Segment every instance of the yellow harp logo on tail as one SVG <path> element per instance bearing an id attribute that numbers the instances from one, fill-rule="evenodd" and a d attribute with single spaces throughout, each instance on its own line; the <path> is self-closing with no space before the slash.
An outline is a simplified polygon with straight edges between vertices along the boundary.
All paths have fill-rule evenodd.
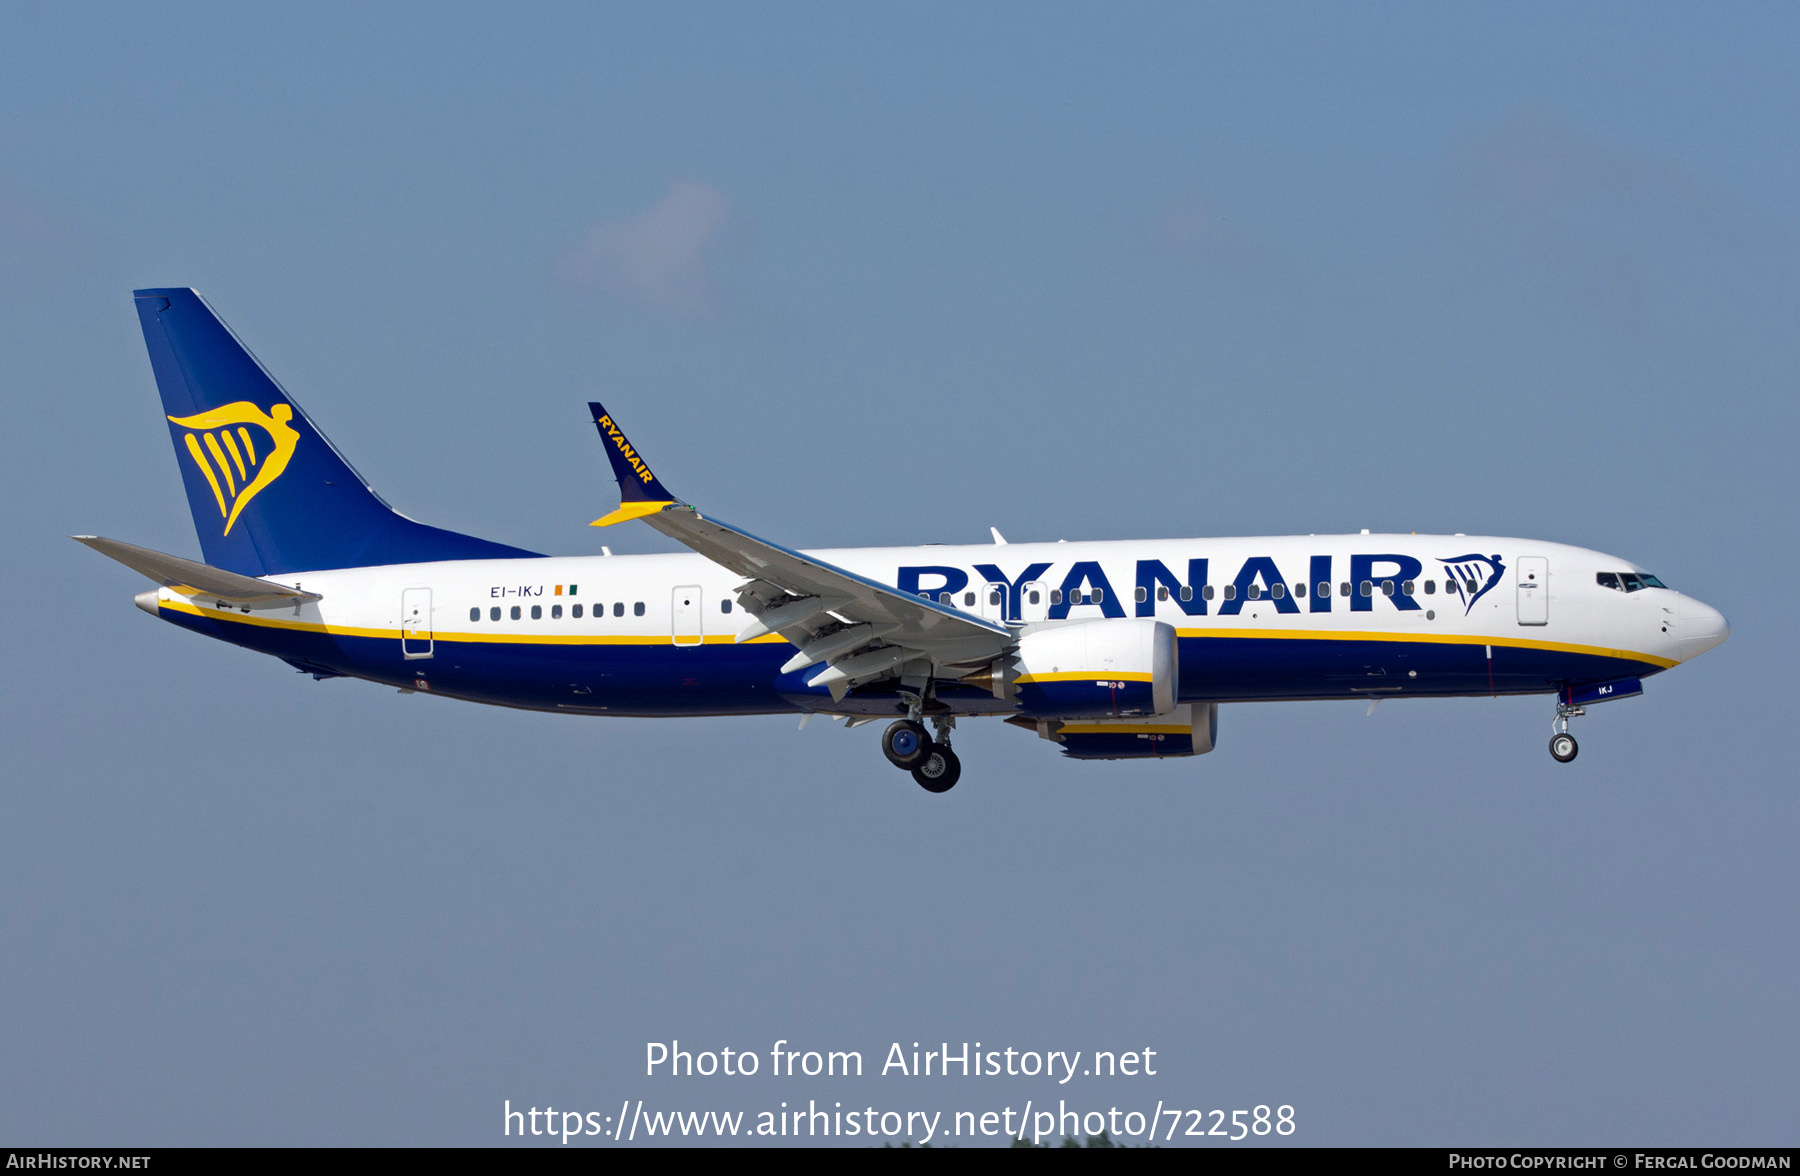
<path id="1" fill-rule="evenodd" d="M 257 494 L 278 478 L 288 465 L 299 439 L 299 433 L 288 424 L 294 413 L 291 405 L 277 402 L 267 413 L 246 400 L 188 417 L 167 417 L 172 423 L 190 431 L 185 434 L 186 448 L 211 487 L 225 523 L 223 533 L 228 536 L 239 514 Z"/>

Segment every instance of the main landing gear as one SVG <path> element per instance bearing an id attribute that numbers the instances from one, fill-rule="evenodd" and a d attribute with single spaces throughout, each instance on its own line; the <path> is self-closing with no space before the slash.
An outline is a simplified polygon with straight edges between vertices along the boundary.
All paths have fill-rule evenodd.
<path id="1" fill-rule="evenodd" d="M 1577 757 L 1579 749 L 1577 741 L 1568 730 L 1570 718 L 1585 715 L 1585 708 L 1566 704 L 1558 700 L 1555 717 L 1553 721 L 1553 735 L 1549 744 L 1550 753 L 1559 763 L 1569 763 Z"/>
<path id="2" fill-rule="evenodd" d="M 900 719 L 889 726 L 882 738 L 883 753 L 894 766 L 909 771 L 920 786 L 932 793 L 945 793 L 957 783 L 961 770 L 960 761 L 950 747 L 949 734 L 954 725 L 954 718 L 946 716 L 932 720 L 936 730 L 936 739 L 928 735 L 924 726 L 917 718 Z"/>

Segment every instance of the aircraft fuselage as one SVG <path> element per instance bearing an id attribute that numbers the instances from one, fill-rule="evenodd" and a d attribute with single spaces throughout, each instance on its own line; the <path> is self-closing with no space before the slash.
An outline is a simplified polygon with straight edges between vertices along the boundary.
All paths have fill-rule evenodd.
<path id="1" fill-rule="evenodd" d="M 1179 644 L 1179 702 L 1539 694 L 1657 673 L 1718 644 L 1727 631 L 1717 611 L 1672 589 L 1603 587 L 1602 573 L 1644 575 L 1629 561 L 1562 544 L 1494 537 L 1382 534 L 843 549 L 809 553 L 840 567 L 1029 633 L 1041 627 L 1086 620 L 1150 617 L 1173 625 Z M 797 712 L 890 713 L 894 685 L 864 687 L 839 700 L 805 682 L 817 671 L 778 672 L 795 648 L 776 634 L 737 643 L 752 620 L 733 595 L 743 578 L 696 554 L 451 561 L 292 573 L 280 579 L 324 598 L 292 609 L 254 612 L 161 590 L 157 612 L 176 624 L 310 668 L 478 702 L 573 713 L 674 716 Z M 1007 714 L 1013 707 L 982 688 L 939 688 L 939 699 L 957 714 Z"/>

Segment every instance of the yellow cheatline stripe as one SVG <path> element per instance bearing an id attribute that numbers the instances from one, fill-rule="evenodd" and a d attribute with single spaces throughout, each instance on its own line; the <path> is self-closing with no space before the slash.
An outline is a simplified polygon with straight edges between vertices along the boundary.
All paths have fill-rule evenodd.
<path id="1" fill-rule="evenodd" d="M 220 610 L 195 605 L 187 601 L 160 600 L 158 605 L 164 609 L 231 623 L 301 632 L 311 632 L 337 636 L 394 639 L 400 630 L 325 625 L 320 623 L 247 614 L 231 609 Z M 596 634 L 586 635 L 450 632 L 438 629 L 434 635 L 437 642 L 536 645 L 674 645 L 669 636 Z M 732 634 L 709 634 L 704 637 L 704 644 L 730 645 L 735 643 Z M 788 643 L 777 634 L 769 634 L 746 643 Z"/>
<path id="2" fill-rule="evenodd" d="M 1091 724 L 1065 724 L 1056 730 L 1060 734 L 1191 734 L 1191 728 L 1183 725 L 1139 725 Z"/>
<path id="3" fill-rule="evenodd" d="M 237 495 L 236 483 L 232 476 L 229 465 L 220 447 L 216 437 L 212 432 L 203 434 L 203 441 L 208 451 L 218 463 L 219 469 L 225 479 L 227 488 L 232 495 Z"/>
<path id="4" fill-rule="evenodd" d="M 1176 631 L 1179 638 L 1259 638 L 1334 641 L 1369 641 L 1444 644 L 1470 646 L 1496 646 L 1582 654 L 1643 662 L 1670 669 L 1680 662 L 1639 651 L 1546 641 L 1528 638 L 1469 634 L 1434 634 L 1381 631 L 1309 630 L 1215 628 L 1211 629 L 1180 628 Z"/>
<path id="5" fill-rule="evenodd" d="M 1326 631 L 1180 629 L 1180 638 L 1231 637 L 1416 642 L 1478 646 L 1491 645 L 1585 654 L 1640 662 L 1670 669 L 1680 662 L 1637 651 L 1533 640 L 1524 638 Z M 438 631 L 437 640 L 477 643 L 540 645 L 651 645 L 674 644 L 667 635 L 574 635 Z M 330 626 L 315 622 L 259 616 L 196 606 L 186 601 L 161 600 L 160 608 L 241 624 L 338 635 L 392 639 L 397 630 Z M 1104 674 L 1071 672 L 1021 676 L 1020 683 L 1058 681 L 1153 681 L 1149 673 L 1118 673 Z M 729 634 L 707 634 L 704 644 L 734 644 L 736 638 Z M 768 634 L 749 642 L 790 644 L 778 634 Z"/>
<path id="6" fill-rule="evenodd" d="M 222 517 L 228 512 L 224 494 L 194 433 L 186 433 L 185 438 L 186 444 L 192 456 L 214 492 Z"/>
<path id="7" fill-rule="evenodd" d="M 589 526 L 608 526 L 628 521 L 656 513 L 673 504 L 673 499 L 663 501 L 627 503 L 610 513 L 592 522 Z"/>
<path id="8" fill-rule="evenodd" d="M 1153 675 L 1148 673 L 1134 672 L 1109 672 L 1099 673 L 1088 671 L 1086 672 L 1057 672 L 1038 674 L 1021 675 L 1015 680 L 1019 683 L 1030 683 L 1076 681 L 1116 681 L 1153 682 Z"/>
<path id="9" fill-rule="evenodd" d="M 221 430 L 225 444 L 237 466 L 239 479 L 247 480 L 244 460 L 238 447 L 236 438 L 230 429 Z"/>

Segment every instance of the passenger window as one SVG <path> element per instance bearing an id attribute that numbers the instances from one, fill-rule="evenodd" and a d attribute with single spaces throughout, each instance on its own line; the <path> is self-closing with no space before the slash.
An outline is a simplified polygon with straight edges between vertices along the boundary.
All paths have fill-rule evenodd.
<path id="1" fill-rule="evenodd" d="M 1183 585 L 1180 590 L 1178 595 L 1180 600 L 1185 602 L 1193 599 L 1194 588 L 1190 585 Z M 1206 594 L 1210 597 L 1210 591 Z"/>
<path id="2" fill-rule="evenodd" d="M 1059 588 L 1050 590 L 1050 600 L 1051 604 L 1055 605 L 1063 603 L 1063 591 Z"/>
<path id="3" fill-rule="evenodd" d="M 975 602 L 975 594 L 971 591 L 964 593 L 964 598 L 963 602 L 965 607 L 973 606 Z"/>
<path id="4" fill-rule="evenodd" d="M 534 604 L 531 608 L 531 619 L 536 620 L 542 619 L 542 607 Z"/>
<path id="5" fill-rule="evenodd" d="M 1028 595 L 1029 602 L 1034 605 L 1040 603 L 1041 595 L 1039 590 L 1033 589 Z"/>
<path id="6" fill-rule="evenodd" d="M 1247 599 L 1254 600 L 1260 599 L 1262 592 L 1261 586 L 1257 584 L 1253 583 L 1247 586 L 1246 593 Z"/>
<path id="7" fill-rule="evenodd" d="M 1236 595 L 1236 588 L 1235 584 L 1228 584 L 1223 587 L 1223 598 L 1228 601 L 1235 599 Z"/>
<path id="8" fill-rule="evenodd" d="M 584 606 L 579 603 L 571 605 L 571 615 L 572 619 L 581 619 L 584 614 Z"/>
<path id="9" fill-rule="evenodd" d="M 501 607 L 495 606 L 490 609 L 489 618 L 491 621 L 498 622 L 501 618 Z"/>
<path id="10" fill-rule="evenodd" d="M 939 593 L 938 602 L 945 605 L 950 605 L 953 603 L 951 594 L 946 592 Z"/>
<path id="11" fill-rule="evenodd" d="M 633 604 L 633 614 L 640 617 L 645 615 L 645 606 L 644 602 L 640 601 Z"/>
<path id="12" fill-rule="evenodd" d="M 1094 588 L 1089 594 L 1089 603 L 1100 603 L 1104 601 L 1105 597 L 1104 589 L 1098 588 Z"/>
<path id="13" fill-rule="evenodd" d="M 1169 592 L 1166 585 L 1158 585 L 1158 602 L 1166 602 L 1169 598 Z"/>
<path id="14" fill-rule="evenodd" d="M 1415 595 L 1415 581 L 1408 580 L 1401 583 L 1401 590 L 1403 594 L 1409 597 Z"/>
<path id="15" fill-rule="evenodd" d="M 1148 597 L 1147 588 L 1140 586 L 1135 589 L 1134 600 L 1137 603 L 1143 603 L 1147 601 Z M 1166 599 L 1166 588 L 1161 590 L 1162 598 Z"/>
<path id="16" fill-rule="evenodd" d="M 1349 597 L 1352 589 L 1351 583 L 1346 581 L 1340 583 L 1340 596 Z M 1365 595 L 1368 595 L 1365 590 Z"/>
<path id="17" fill-rule="evenodd" d="M 1307 593 L 1307 585 L 1303 582 L 1297 582 L 1294 587 L 1293 591 L 1297 598 L 1304 598 Z"/>
<path id="18" fill-rule="evenodd" d="M 563 607 L 559 604 L 552 605 L 551 614 L 552 619 L 561 619 L 563 614 Z"/>
<path id="19" fill-rule="evenodd" d="M 1360 585 L 1360 594 L 1364 597 L 1371 597 L 1373 588 L 1372 582 L 1368 580 L 1363 580 Z"/>
<path id="20" fill-rule="evenodd" d="M 1215 598 L 1215 587 L 1209 584 L 1203 587 L 1203 598 L 1209 601 Z"/>
<path id="21" fill-rule="evenodd" d="M 990 606 L 999 605 L 1001 602 L 1001 597 L 999 591 L 990 591 L 988 602 Z"/>
<path id="22" fill-rule="evenodd" d="M 516 621 L 521 619 L 522 611 L 520 606 L 515 605 L 510 608 L 510 619 Z"/>
<path id="23" fill-rule="evenodd" d="M 480 619 L 480 611 L 479 607 L 471 607 L 469 614 L 469 618 L 471 622 L 478 622 Z"/>
<path id="24" fill-rule="evenodd" d="M 729 614 L 732 610 L 732 601 L 728 599 L 723 599 L 720 606 L 722 614 Z"/>
<path id="25" fill-rule="evenodd" d="M 1320 597 L 1328 597 L 1331 595 L 1330 584 L 1322 581 L 1317 584 L 1317 595 Z"/>
<path id="26" fill-rule="evenodd" d="M 1426 595 L 1430 595 L 1435 594 L 1436 586 L 1435 581 L 1429 579 L 1424 582 L 1424 591 Z"/>
<path id="27" fill-rule="evenodd" d="M 613 606 L 613 613 L 614 617 L 622 617 L 624 614 L 624 602 L 615 602 Z"/>
<path id="28" fill-rule="evenodd" d="M 1395 583 L 1391 580 L 1383 580 L 1381 587 L 1383 594 L 1390 597 L 1394 595 L 1395 591 Z"/>
<path id="29" fill-rule="evenodd" d="M 1271 587 L 1271 597 L 1278 600 L 1284 598 L 1286 594 L 1285 584 L 1278 582 Z"/>

